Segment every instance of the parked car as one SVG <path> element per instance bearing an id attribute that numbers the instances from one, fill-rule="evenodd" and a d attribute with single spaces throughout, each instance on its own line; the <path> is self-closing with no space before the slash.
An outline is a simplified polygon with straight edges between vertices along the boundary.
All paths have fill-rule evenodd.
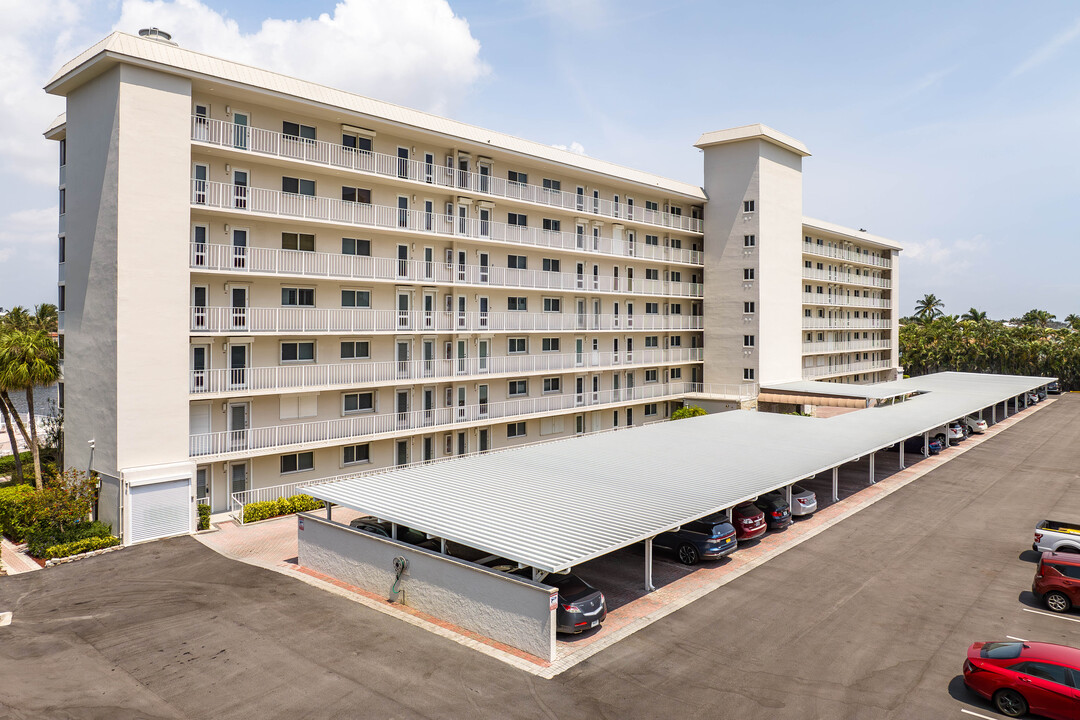
<path id="1" fill-rule="evenodd" d="M 962 441 L 968 437 L 970 433 L 969 429 L 959 421 L 949 423 L 949 437 L 950 443 Z"/>
<path id="2" fill-rule="evenodd" d="M 1046 387 L 1041 387 L 1036 390 L 1036 392 L 1039 401 L 1046 400 L 1048 392 Z"/>
<path id="3" fill-rule="evenodd" d="M 1076 679 L 1080 678 L 1080 650 L 1065 646 L 1039 642 L 1026 641 L 1022 642 L 975 642 L 970 647 L 963 667 L 964 683 L 971 691 L 991 701 L 999 712 L 1009 717 L 1021 717 L 1031 712 L 1056 720 L 1068 720 L 1076 718 L 1080 712 L 1080 697 L 1076 689 Z"/>
<path id="4" fill-rule="evenodd" d="M 965 439 L 966 435 L 962 427 L 956 422 L 941 426 L 930 431 L 930 437 L 939 442 L 943 449 L 959 442 Z"/>
<path id="5" fill-rule="evenodd" d="M 988 425 L 985 420 L 976 417 L 966 416 L 962 421 L 962 423 L 970 433 L 979 434 L 983 434 L 988 429 Z"/>
<path id="6" fill-rule="evenodd" d="M 601 592 L 573 573 L 565 574 L 548 574 L 542 582 L 558 589 L 556 621 L 556 631 L 560 633 L 579 633 L 598 626 L 606 619 L 607 612 L 605 596 Z"/>
<path id="7" fill-rule="evenodd" d="M 924 448 L 924 442 L 922 436 L 915 436 L 905 440 L 903 444 L 905 453 L 914 453 L 927 455 L 926 449 L 928 448 L 928 455 L 936 455 L 940 453 L 943 447 L 942 442 L 932 437 L 927 444 L 927 448 Z M 899 443 L 888 448 L 889 451 L 898 452 Z"/>
<path id="8" fill-rule="evenodd" d="M 392 538 L 392 522 L 382 521 L 370 516 L 364 516 L 350 520 L 350 527 L 382 537 Z M 441 543 L 437 540 L 427 538 L 426 534 L 401 525 L 397 525 L 397 540 L 431 550 L 440 551 Z"/>
<path id="9" fill-rule="evenodd" d="M 1038 523 L 1035 530 L 1032 549 L 1038 552 L 1069 552 L 1080 553 L 1080 525 L 1071 524 L 1058 521 L 1044 520 Z"/>
<path id="10" fill-rule="evenodd" d="M 1046 387 L 1046 391 L 1050 394 L 1060 394 L 1062 393 L 1060 382 L 1055 380 L 1049 383 Z"/>
<path id="11" fill-rule="evenodd" d="M 1041 556 L 1032 585 L 1032 591 L 1036 598 L 1052 611 L 1060 613 L 1067 612 L 1080 602 L 1080 554 L 1066 552 L 1046 552 Z"/>
<path id="12" fill-rule="evenodd" d="M 761 496 L 753 503 L 764 515 L 769 530 L 783 530 L 792 524 L 792 518 L 790 507 L 782 493 L 775 491 Z"/>
<path id="13" fill-rule="evenodd" d="M 1040 399 L 1038 395 L 1034 392 L 1027 392 L 1027 399 L 1029 405 L 1038 403 Z"/>
<path id="14" fill-rule="evenodd" d="M 806 516 L 814 513 L 817 509 L 817 505 L 816 494 L 812 491 L 806 489 L 799 485 L 792 485 L 792 501 L 790 509 L 792 516 Z"/>
<path id="15" fill-rule="evenodd" d="M 767 527 L 764 513 L 751 502 L 746 502 L 735 507 L 732 512 L 736 535 L 739 540 L 746 540 L 759 537 L 767 532 Z"/>
<path id="16" fill-rule="evenodd" d="M 737 546 L 736 532 L 734 526 L 727 520 L 726 513 L 703 518 L 683 525 L 679 530 L 660 534 L 653 541 L 654 546 L 673 551 L 680 562 L 687 565 L 695 565 L 703 559 L 718 559 L 731 553 Z"/>

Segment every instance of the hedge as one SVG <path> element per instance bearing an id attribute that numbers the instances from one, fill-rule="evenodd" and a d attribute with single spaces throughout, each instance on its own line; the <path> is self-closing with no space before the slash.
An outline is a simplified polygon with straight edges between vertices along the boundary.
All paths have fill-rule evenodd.
<path id="1" fill-rule="evenodd" d="M 120 539 L 111 535 L 103 537 L 90 537 L 76 541 L 47 547 L 44 551 L 43 559 L 49 559 L 62 558 L 114 546 L 120 544 Z"/>
<path id="2" fill-rule="evenodd" d="M 13 473 L 15 467 L 14 456 L 12 455 L 0 456 L 0 475 L 9 475 Z M 24 473 L 29 465 L 32 474 L 33 459 L 31 450 L 20 453 L 20 457 L 24 471 Z"/>
<path id="3" fill-rule="evenodd" d="M 35 490 L 32 485 L 23 484 L 0 488 L 0 534 L 6 535 L 15 542 L 22 542 L 34 523 L 33 508 L 31 501 L 35 494 Z"/>
<path id="4" fill-rule="evenodd" d="M 244 506 L 243 519 L 244 524 L 299 512 L 315 510 L 324 507 L 323 502 L 305 494 L 299 494 L 276 500 L 251 503 Z"/>
<path id="5" fill-rule="evenodd" d="M 67 545 L 90 539 L 102 539 L 112 537 L 110 525 L 96 521 L 92 522 L 83 521 L 72 525 L 62 530 L 58 530 L 55 526 L 45 524 L 31 530 L 27 535 L 26 540 L 28 553 L 34 557 L 45 558 L 49 548 L 54 546 Z"/>
<path id="6" fill-rule="evenodd" d="M 209 505 L 203 504 L 200 503 L 197 508 L 199 517 L 197 529 L 201 531 L 209 529 L 210 521 L 211 509 Z"/>

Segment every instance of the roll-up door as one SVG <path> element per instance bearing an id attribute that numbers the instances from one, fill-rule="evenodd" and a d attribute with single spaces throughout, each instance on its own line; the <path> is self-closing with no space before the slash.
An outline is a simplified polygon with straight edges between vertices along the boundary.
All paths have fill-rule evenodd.
<path id="1" fill-rule="evenodd" d="M 130 487 L 130 543 L 167 537 L 191 532 L 191 480 L 189 478 L 141 485 Z"/>

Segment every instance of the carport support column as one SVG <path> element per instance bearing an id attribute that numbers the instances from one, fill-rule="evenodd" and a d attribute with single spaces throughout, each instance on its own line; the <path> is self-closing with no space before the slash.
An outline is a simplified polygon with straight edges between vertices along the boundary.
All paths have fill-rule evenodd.
<path id="1" fill-rule="evenodd" d="M 792 501 L 792 485 L 788 485 L 786 489 L 786 500 L 788 504 L 789 508 L 790 508 Z"/>
<path id="2" fill-rule="evenodd" d="M 652 592 L 656 590 L 652 583 L 653 563 L 653 538 L 651 537 L 646 539 L 645 544 L 645 588 L 646 592 Z"/>
<path id="3" fill-rule="evenodd" d="M 325 504 L 326 512 L 326 518 L 328 521 L 332 521 L 332 517 L 331 513 L 332 505 L 328 500 Z"/>
<path id="4" fill-rule="evenodd" d="M 832 470 L 832 482 L 833 500 L 834 502 L 839 501 L 838 488 L 838 467 L 834 467 Z"/>
<path id="5" fill-rule="evenodd" d="M 875 478 L 874 480 L 875 472 L 874 459 L 875 455 L 872 451 L 869 455 L 869 484 L 875 484 Z"/>
<path id="6" fill-rule="evenodd" d="M 904 441 L 902 440 L 898 443 L 899 449 L 899 469 L 905 469 L 904 458 Z"/>
<path id="7" fill-rule="evenodd" d="M 925 432 L 924 431 L 923 440 L 924 438 L 923 455 L 925 457 L 930 457 L 929 444 L 929 431 Z"/>
<path id="8" fill-rule="evenodd" d="M 991 415 L 992 421 L 995 425 L 997 421 L 996 418 L 996 403 L 992 406 L 991 411 Z"/>

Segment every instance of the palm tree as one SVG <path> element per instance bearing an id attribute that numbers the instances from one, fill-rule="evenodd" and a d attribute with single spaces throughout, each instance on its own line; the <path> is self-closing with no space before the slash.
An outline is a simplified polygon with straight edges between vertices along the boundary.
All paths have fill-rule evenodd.
<path id="1" fill-rule="evenodd" d="M 43 303 L 35 306 L 34 314 L 30 318 L 30 326 L 36 329 L 44 330 L 49 333 L 56 333 L 58 330 L 58 313 L 57 306 L 50 303 Z"/>
<path id="2" fill-rule="evenodd" d="M 30 444 L 34 463 L 36 487 L 43 488 L 43 479 L 34 410 L 34 398 L 33 391 L 35 387 L 52 385 L 59 379 L 59 351 L 56 343 L 47 331 L 39 329 L 24 330 L 9 330 L 0 337 L 0 387 L 22 388 L 26 394 L 30 434 Z"/>
<path id="3" fill-rule="evenodd" d="M 1057 316 L 1045 310 L 1034 309 L 1025 313 L 1020 320 L 1022 324 L 1036 326 L 1042 328 L 1046 328 Z"/>
<path id="4" fill-rule="evenodd" d="M 915 311 L 915 317 L 925 322 L 940 317 L 943 313 L 944 303 L 934 294 L 926 294 L 922 299 L 916 302 Z"/>
<path id="5" fill-rule="evenodd" d="M 1080 317 L 1076 314 L 1069 314 L 1064 318 L 1064 322 L 1074 331 L 1080 331 Z"/>
<path id="6" fill-rule="evenodd" d="M 983 322 L 989 319 L 985 311 L 980 311 L 973 307 L 971 307 L 968 311 L 961 315 L 961 320 L 965 320 L 977 322 Z"/>

